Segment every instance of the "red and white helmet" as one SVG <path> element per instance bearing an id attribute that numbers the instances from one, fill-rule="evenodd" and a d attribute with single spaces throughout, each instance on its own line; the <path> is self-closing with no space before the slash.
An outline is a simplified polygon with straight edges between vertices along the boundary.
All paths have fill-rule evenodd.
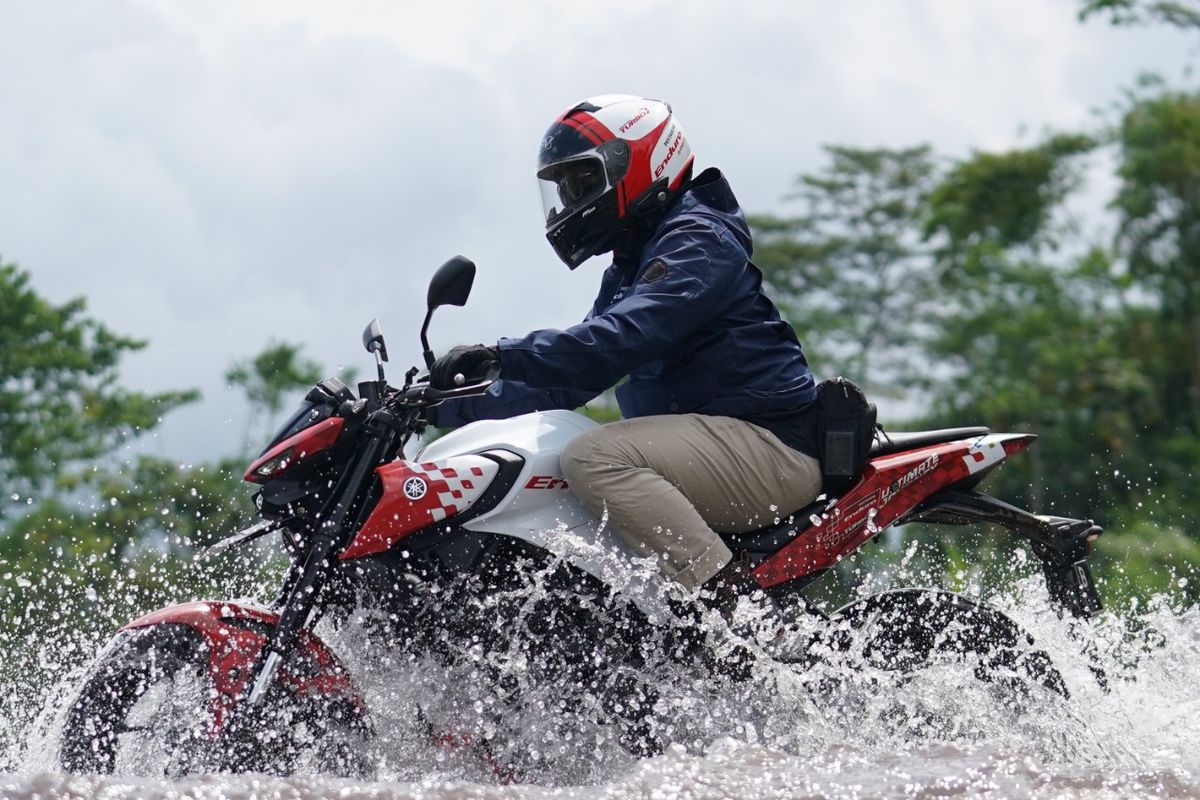
<path id="1" fill-rule="evenodd" d="M 626 95 L 606 95 L 590 98 L 569 109 L 552 124 L 541 142 L 537 171 L 545 215 L 547 239 L 558 255 L 572 270 L 589 257 L 611 250 L 618 234 L 644 220 L 653 220 L 690 178 L 693 158 L 688 140 L 667 102 Z"/>

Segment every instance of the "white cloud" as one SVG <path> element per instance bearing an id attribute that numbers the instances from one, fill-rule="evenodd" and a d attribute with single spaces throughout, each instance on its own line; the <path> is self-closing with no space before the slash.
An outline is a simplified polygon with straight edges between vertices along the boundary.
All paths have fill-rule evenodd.
<path id="1" fill-rule="evenodd" d="M 542 240 L 532 168 L 534 145 L 555 114 L 584 96 L 616 90 L 668 98 L 684 122 L 701 163 L 722 165 L 749 210 L 774 208 L 796 173 L 820 166 L 820 142 L 899 145 L 931 140 L 944 153 L 1013 145 L 1022 129 L 1079 125 L 1142 65 L 1175 69 L 1185 55 L 1179 34 L 1078 25 L 1067 0 L 872 2 L 610 2 L 603 7 L 550 3 L 253 2 L 155 2 L 93 4 L 7 4 L 0 8 L 0 43 L 8 65 L 0 89 L 0 253 L 33 271 L 38 288 L 58 299 L 84 293 L 95 313 L 118 329 L 150 338 L 153 346 L 128 362 L 127 379 L 147 388 L 202 386 L 207 403 L 174 416 L 161 447 L 188 458 L 201 458 L 237 447 L 242 409 L 224 390 L 220 375 L 230 360 L 252 354 L 270 337 L 303 342 L 322 362 L 368 364 L 356 336 L 370 316 L 382 317 L 397 367 L 414 359 L 426 278 L 443 259 L 459 251 L 475 258 L 481 271 L 469 310 L 447 310 L 433 325 L 437 346 L 520 334 L 532 326 L 570 324 L 586 310 L 600 269 L 593 264 L 568 274 Z"/>

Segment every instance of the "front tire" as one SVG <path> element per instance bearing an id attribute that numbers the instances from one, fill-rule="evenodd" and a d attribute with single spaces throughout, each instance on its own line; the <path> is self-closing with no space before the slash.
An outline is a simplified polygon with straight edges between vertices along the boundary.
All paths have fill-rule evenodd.
<path id="1" fill-rule="evenodd" d="M 216 724 L 215 704 L 220 702 L 210 677 L 208 648 L 201 634 L 186 625 L 164 624 L 120 632 L 84 681 L 64 720 L 59 757 L 66 772 L 176 777 L 190 773 L 222 771 L 288 774 L 301 767 L 308 771 L 360 776 L 370 772 L 364 748 L 369 731 L 350 713 L 304 698 L 296 698 L 277 686 L 266 695 L 261 724 L 234 726 Z"/>

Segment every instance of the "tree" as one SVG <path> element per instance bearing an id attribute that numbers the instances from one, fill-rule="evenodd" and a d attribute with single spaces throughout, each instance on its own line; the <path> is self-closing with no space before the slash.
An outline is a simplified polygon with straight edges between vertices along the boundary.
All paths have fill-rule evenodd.
<path id="1" fill-rule="evenodd" d="M 978 152 L 955 165 L 929 194 L 924 219 L 925 239 L 940 237 L 942 244 L 937 250 L 942 282 L 955 280 L 957 272 L 969 265 L 969 256 L 974 248 L 991 247 L 1012 250 L 1019 248 L 1033 256 L 1056 248 L 1064 230 L 1051 224 L 1055 212 L 1080 180 L 1075 157 L 1090 152 L 1096 145 L 1091 137 L 1079 134 L 1058 134 L 1033 147 L 1000 153 Z M 981 275 L 968 273 L 969 280 L 977 280 Z"/>
<path id="2" fill-rule="evenodd" d="M 1085 20 L 1098 15 L 1106 16 L 1111 24 L 1115 26 L 1145 25 L 1155 23 L 1163 23 L 1183 29 L 1200 29 L 1200 8 L 1194 0 L 1083 0 L 1079 16 L 1080 20 Z"/>
<path id="3" fill-rule="evenodd" d="M 323 374 L 321 366 L 316 362 L 302 355 L 302 345 L 279 342 L 270 344 L 254 357 L 234 363 L 225 373 L 226 380 L 232 385 L 242 387 L 251 405 L 251 416 L 248 422 L 243 451 L 248 448 L 251 431 L 270 424 L 290 397 L 290 393 L 310 386 L 321 380 Z"/>
<path id="4" fill-rule="evenodd" d="M 829 163 L 818 173 L 801 175 L 793 199 L 802 205 L 802 215 L 791 217 L 761 215 L 750 218 L 756 240 L 755 262 L 761 267 L 774 296 L 803 339 L 812 342 L 812 357 L 825 373 L 843 373 L 877 391 L 896 390 L 904 381 L 906 357 L 926 330 L 923 320 L 934 302 L 927 246 L 921 241 L 919 219 L 938 172 L 928 146 L 894 150 L 826 146 Z"/>
<path id="5" fill-rule="evenodd" d="M 165 413 L 200 396 L 193 390 L 151 394 L 118 387 L 118 365 L 122 355 L 145 348 L 146 342 L 116 334 L 104 324 L 86 315 L 86 302 L 80 297 L 58 306 L 39 296 L 30 286 L 30 276 L 13 264 L 0 264 L 0 498 L 0 517 L 14 497 L 43 491 L 49 481 L 80 462 L 92 460 L 110 451 L 120 442 L 153 429 Z"/>
<path id="6" fill-rule="evenodd" d="M 1085 509 L 1089 512 L 1113 505 L 1113 498 L 1127 493 L 1127 476 L 1114 481 L 1114 464 L 1141 453 L 1139 437 L 1145 415 L 1153 410 L 1153 391 L 1136 354 L 1128 348 L 1134 322 L 1122 280 L 1110 254 L 1097 245 L 1081 250 L 1069 223 L 1058 222 L 1063 202 L 1079 183 L 1079 156 L 1091 151 L 1096 142 L 1085 136 L 1059 134 L 1033 147 L 1001 153 L 978 153 L 955 166 L 931 194 L 925 233 L 938 240 L 937 261 L 945 309 L 926 353 L 946 370 L 932 381 L 933 412 L 925 424 L 980 422 L 996 429 L 1015 429 L 1045 435 L 1028 454 L 1005 468 L 995 486 L 1036 508 Z"/>
<path id="7" fill-rule="evenodd" d="M 1116 135 L 1121 159 L 1117 174 L 1122 182 L 1113 204 L 1121 220 L 1116 244 L 1137 287 L 1150 293 L 1161 316 L 1164 330 L 1179 346 L 1172 369 L 1163 376 L 1172 414 L 1194 434 L 1200 434 L 1200 94 L 1167 91 L 1153 97 L 1136 99 L 1125 112 Z"/>

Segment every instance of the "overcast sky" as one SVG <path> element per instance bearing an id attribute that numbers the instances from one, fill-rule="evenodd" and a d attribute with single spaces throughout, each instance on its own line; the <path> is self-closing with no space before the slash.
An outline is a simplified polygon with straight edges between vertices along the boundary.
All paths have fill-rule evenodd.
<path id="1" fill-rule="evenodd" d="M 537 143 L 552 119 L 573 102 L 600 93 L 631 93 L 667 99 L 686 128 L 700 167 L 722 166 L 745 209 L 777 211 L 796 173 L 821 167 L 821 143 L 899 146 L 928 142 L 949 156 L 1021 144 L 1043 130 L 1085 125 L 1145 68 L 1177 78 L 1190 52 L 1186 39 L 1173 30 L 1114 30 L 1098 20 L 1081 26 L 1069 0 L 924 0 L 733 2 L 404 2 L 0 0 L 0 256 L 31 271 L 37 290 L 57 301 L 84 294 L 92 313 L 119 331 L 150 339 L 150 347 L 125 362 L 124 380 L 142 389 L 201 387 L 204 403 L 172 414 L 151 449 L 191 462 L 237 451 L 241 443 L 246 408 L 221 378 L 230 361 L 254 354 L 272 338 L 301 343 L 323 364 L 370 366 L 358 334 L 377 315 L 388 335 L 395 378 L 419 357 L 416 342 L 427 279 L 445 258 L 460 252 L 476 260 L 480 271 L 468 309 L 447 309 L 433 322 L 434 349 L 572 324 L 587 310 L 604 264 L 596 259 L 570 274 L 544 242 L 533 166 Z"/>

